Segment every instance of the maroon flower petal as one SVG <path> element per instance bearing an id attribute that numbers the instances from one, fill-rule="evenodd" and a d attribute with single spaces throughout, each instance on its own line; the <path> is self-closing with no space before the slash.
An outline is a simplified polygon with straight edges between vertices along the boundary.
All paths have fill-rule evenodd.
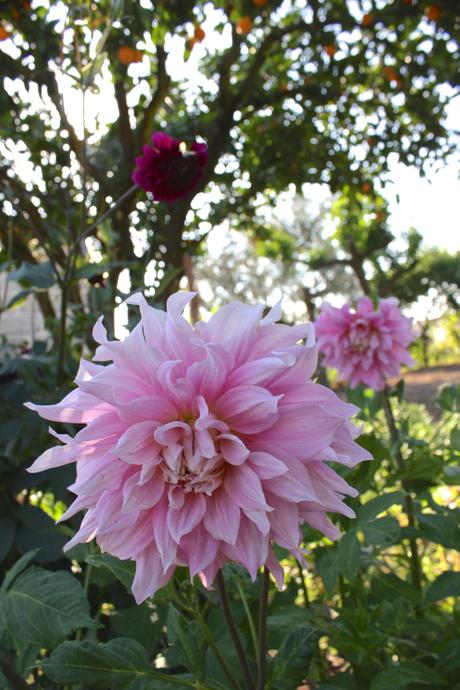
<path id="1" fill-rule="evenodd" d="M 208 150 L 206 144 L 194 141 L 191 145 L 189 150 L 181 150 L 180 141 L 173 138 L 162 132 L 155 132 L 152 137 L 152 145 L 143 146 L 143 154 L 135 159 L 136 167 L 132 175 L 132 180 L 146 191 L 150 192 L 156 201 L 172 201 L 187 196 L 203 175 L 203 171 L 208 161 Z"/>

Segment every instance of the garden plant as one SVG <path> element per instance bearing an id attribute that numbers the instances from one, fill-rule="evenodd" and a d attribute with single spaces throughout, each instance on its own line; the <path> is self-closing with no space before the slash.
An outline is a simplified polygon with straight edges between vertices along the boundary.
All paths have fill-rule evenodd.
<path id="1" fill-rule="evenodd" d="M 460 255 L 424 247 L 420 233 L 410 228 L 402 240 L 393 234 L 385 192 L 392 156 L 424 173 L 449 160 L 458 143 L 445 118 L 458 93 L 459 7 L 452 1 L 218 0 L 24 0 L 0 4 L 0 199 L 1 319 L 33 302 L 39 310 L 45 336 L 20 342 L 2 329 L 0 360 L 0 690 L 166 690 L 173 687 L 201 690 L 460 690 L 460 426 L 460 386 L 446 382 L 426 404 L 407 400 L 404 376 L 427 358 L 426 343 L 406 310 L 425 294 L 443 306 L 446 320 L 458 325 Z M 247 240 L 253 262 L 272 278 L 288 299 L 276 301 L 260 277 L 237 272 L 238 251 L 231 249 L 228 266 L 212 261 L 211 234 L 222 243 L 229 227 Z M 310 222 L 303 210 L 312 184 L 327 185 L 333 200 L 326 216 Z M 301 210 L 290 224 L 280 217 L 286 192 Z M 200 281 L 215 290 L 208 301 Z"/>

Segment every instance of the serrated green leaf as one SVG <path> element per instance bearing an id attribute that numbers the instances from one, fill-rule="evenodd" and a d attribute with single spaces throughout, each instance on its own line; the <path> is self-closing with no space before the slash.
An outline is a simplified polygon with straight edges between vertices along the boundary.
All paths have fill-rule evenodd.
<path id="1" fill-rule="evenodd" d="M 315 549 L 315 557 L 319 574 L 323 582 L 324 587 L 328 596 L 332 596 L 336 586 L 339 572 L 337 548 L 330 548 L 326 549 Z"/>
<path id="2" fill-rule="evenodd" d="M 368 544 L 375 545 L 379 545 L 383 546 L 393 544 L 397 542 L 401 531 L 398 520 L 390 516 L 385 516 L 385 517 L 372 520 L 362 527 L 365 539 Z"/>
<path id="3" fill-rule="evenodd" d="M 92 627 L 96 625 L 89 616 L 89 605 L 81 585 L 75 577 L 68 573 L 47 571 L 39 567 L 32 566 L 16 578 L 7 591 L 0 595 L 0 637 L 6 646 L 21 649 L 32 643 L 49 648 L 55 647 L 69 634 L 80 628 Z"/>
<path id="4" fill-rule="evenodd" d="M 350 580 L 353 578 L 357 571 L 359 566 L 359 559 L 361 551 L 361 547 L 357 537 L 356 529 L 353 529 L 343 535 L 338 543 L 337 551 L 338 559 L 338 568 L 340 573 L 345 577 Z"/>
<path id="5" fill-rule="evenodd" d="M 447 548 L 451 548 L 460 551 L 460 528 L 457 519 L 452 515 L 424 514 L 419 517 L 419 525 L 421 533 L 430 540 Z"/>
<path id="6" fill-rule="evenodd" d="M 455 429 L 451 432 L 450 439 L 450 444 L 452 449 L 456 451 L 460 452 L 460 429 Z"/>
<path id="7" fill-rule="evenodd" d="M 426 606 L 445 598 L 452 596 L 456 597 L 460 595 L 460 572 L 447 571 L 443 573 L 431 584 L 426 593 L 424 602 Z"/>
<path id="8" fill-rule="evenodd" d="M 35 264 L 25 261 L 23 261 L 18 269 L 10 273 L 10 278 L 18 282 L 25 287 L 35 287 L 41 289 L 47 289 L 53 286 L 55 282 L 55 278 L 52 267 L 49 261 Z"/>
<path id="9" fill-rule="evenodd" d="M 206 643 L 202 636 L 201 631 L 196 621 L 187 621 L 172 604 L 170 604 L 167 619 L 167 634 L 170 641 L 180 652 L 184 664 L 191 672 L 198 681 L 204 681 L 205 673 L 206 647 Z"/>
<path id="10" fill-rule="evenodd" d="M 155 646 L 161 634 L 162 628 L 162 624 L 160 621 L 152 622 L 152 616 L 154 612 L 146 602 L 145 604 L 130 607 L 126 609 L 118 609 L 115 614 L 110 617 L 112 627 L 120 636 L 129 637 L 140 643 L 147 651 L 151 651 Z"/>
<path id="11" fill-rule="evenodd" d="M 409 683 L 416 683 L 426 685 L 433 687 L 440 688 L 447 684 L 438 673 L 429 667 L 417 662 L 413 661 L 399 664 L 393 668 L 380 672 L 371 683 L 370 690 L 395 690 L 395 688 L 406 688 Z"/>
<path id="12" fill-rule="evenodd" d="M 360 526 L 374 519 L 381 513 L 385 511 L 390 507 L 396 504 L 401 504 L 404 499 L 404 493 L 401 491 L 395 491 L 378 496 L 368 502 L 357 510 L 357 524 Z"/>
<path id="13" fill-rule="evenodd" d="M 389 574 L 381 575 L 372 580 L 372 591 L 378 599 L 385 600 L 394 601 L 398 596 L 409 600 L 415 603 L 420 603 L 420 595 L 410 582 L 403 580 L 394 574 L 390 572 Z"/>
<path id="14" fill-rule="evenodd" d="M 13 581 L 27 566 L 30 562 L 36 555 L 40 549 L 33 549 L 21 557 L 6 574 L 1 586 L 0 591 L 2 592 L 6 592 Z"/>
<path id="15" fill-rule="evenodd" d="M 43 664 L 46 675 L 54 682 L 69 685 L 85 685 L 98 690 L 161 690 L 174 687 L 194 687 L 193 682 L 183 677 L 171 676 L 155 671 L 150 664 L 145 649 L 138 643 L 128 638 L 118 638 L 104 644 L 87 641 L 82 642 L 72 641 L 61 644 Z"/>
<path id="16" fill-rule="evenodd" d="M 97 568 L 104 567 L 108 569 L 128 590 L 131 590 L 132 583 L 134 578 L 135 570 L 135 565 L 134 561 L 126 560 L 121 560 L 108 554 L 89 554 L 85 559 L 87 563 Z"/>
<path id="17" fill-rule="evenodd" d="M 318 632 L 304 625 L 295 629 L 286 636 L 271 667 L 271 680 L 272 687 L 278 690 L 291 690 L 301 684 L 308 674 L 309 666 L 317 648 Z"/>

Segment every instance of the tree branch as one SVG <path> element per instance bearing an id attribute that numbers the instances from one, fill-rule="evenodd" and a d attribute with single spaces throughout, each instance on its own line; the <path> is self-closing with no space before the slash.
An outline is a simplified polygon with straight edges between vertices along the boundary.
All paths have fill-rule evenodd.
<path id="1" fill-rule="evenodd" d="M 135 148 L 132 130 L 130 124 L 129 113 L 126 96 L 125 84 L 123 79 L 116 81 L 114 86 L 115 92 L 115 97 L 117 102 L 119 113 L 119 119 L 117 123 L 121 145 L 123 150 L 124 160 L 123 165 L 130 169 L 133 167 Z"/>
<path id="2" fill-rule="evenodd" d="M 166 71 L 166 62 L 167 54 L 162 45 L 156 45 L 157 63 L 157 86 L 149 105 L 145 109 L 143 117 L 138 127 L 138 139 L 140 145 L 147 144 L 154 126 L 154 120 L 160 107 L 163 103 L 169 90 L 170 85 L 172 80 Z"/>

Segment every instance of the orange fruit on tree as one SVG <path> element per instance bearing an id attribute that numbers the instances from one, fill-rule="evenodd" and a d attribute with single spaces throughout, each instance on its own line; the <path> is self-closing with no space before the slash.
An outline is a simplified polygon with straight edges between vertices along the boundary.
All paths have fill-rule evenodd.
<path id="1" fill-rule="evenodd" d="M 337 51 L 337 47 L 333 44 L 326 44 L 328 45 L 324 46 L 324 50 L 329 57 L 333 57 L 334 55 Z"/>
<path id="2" fill-rule="evenodd" d="M 264 6 L 267 4 L 268 0 L 252 0 L 253 4 L 260 7 Z"/>
<path id="3" fill-rule="evenodd" d="M 130 46 L 121 46 L 117 51 L 117 56 L 120 63 L 126 65 L 142 62 L 143 55 L 141 51 Z"/>
<path id="4" fill-rule="evenodd" d="M 374 19 L 372 15 L 373 14 L 368 13 L 364 14 L 362 18 L 361 23 L 363 27 L 370 27 L 374 23 Z"/>
<path id="5" fill-rule="evenodd" d="M 9 32 L 2 26 L 0 26 L 0 41 L 3 41 L 7 39 L 11 36 L 10 32 Z"/>
<path id="6" fill-rule="evenodd" d="M 361 189 L 362 193 L 367 195 L 368 194 L 372 191 L 372 187 L 370 183 L 366 181 L 362 184 Z"/>
<path id="7" fill-rule="evenodd" d="M 435 5 L 427 5 L 425 8 L 424 13 L 428 20 L 436 22 L 440 19 L 441 15 L 442 12 L 440 7 L 439 6 L 434 4 Z"/>
<path id="8" fill-rule="evenodd" d="M 199 43 L 203 41 L 206 35 L 204 30 L 199 25 L 195 25 L 194 32 L 194 37 L 195 41 Z"/>
<path id="9" fill-rule="evenodd" d="M 248 16 L 242 16 L 238 21 L 236 25 L 236 29 L 239 34 L 247 34 L 251 31 L 253 24 L 252 19 Z"/>
<path id="10" fill-rule="evenodd" d="M 399 82 L 400 80 L 398 74 L 394 68 L 388 66 L 384 66 L 383 69 L 385 76 L 388 80 L 389 81 L 394 81 Z"/>

